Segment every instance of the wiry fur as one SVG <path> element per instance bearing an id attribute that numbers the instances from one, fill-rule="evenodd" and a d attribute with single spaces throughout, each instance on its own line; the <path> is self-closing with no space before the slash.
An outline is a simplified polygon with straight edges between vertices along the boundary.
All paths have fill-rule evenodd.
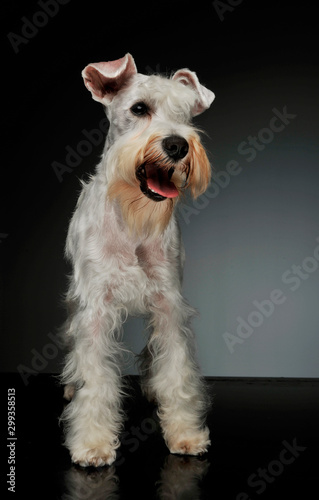
<path id="1" fill-rule="evenodd" d="M 121 340 L 122 325 L 128 314 L 143 315 L 149 318 L 150 339 L 142 353 L 140 366 L 145 395 L 157 402 L 164 437 L 171 453 L 196 454 L 204 452 L 209 444 L 209 434 L 204 422 L 207 398 L 194 354 L 194 337 L 189 324 L 194 312 L 180 293 L 184 253 L 174 211 L 178 197 L 155 201 L 142 193 L 136 174 L 137 168 L 144 163 L 167 169 L 174 167 L 172 179 L 180 194 L 188 187 L 195 198 L 206 189 L 210 179 L 210 165 L 197 133 L 190 123 L 191 117 L 209 107 L 214 95 L 199 84 L 196 75 L 188 70 L 180 70 L 171 79 L 137 74 L 133 59 L 129 54 L 117 61 L 90 65 L 83 72 L 85 82 L 95 99 L 103 103 L 110 121 L 110 129 L 102 159 L 89 183 L 85 183 L 70 224 L 66 246 L 66 254 L 73 267 L 67 298 L 69 317 L 65 327 L 64 335 L 69 348 L 61 378 L 66 387 L 65 396 L 71 400 L 62 416 L 66 431 L 66 443 L 73 461 L 83 466 L 111 464 L 115 459 L 123 417 L 121 403 L 123 388 L 121 377 L 121 358 L 123 351 Z M 173 161 L 163 152 L 162 139 L 175 134 L 185 138 L 189 146 L 188 154 L 179 161 Z M 140 100 L 148 104 L 149 112 L 147 116 L 134 116 L 131 110 L 132 105 Z"/>

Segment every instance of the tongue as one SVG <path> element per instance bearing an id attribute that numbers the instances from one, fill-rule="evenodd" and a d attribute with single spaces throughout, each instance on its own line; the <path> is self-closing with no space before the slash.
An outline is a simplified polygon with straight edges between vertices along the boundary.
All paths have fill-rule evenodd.
<path id="1" fill-rule="evenodd" d="M 174 183 L 169 180 L 168 171 L 155 166 L 147 166 L 147 182 L 148 188 L 163 196 L 167 198 L 174 198 L 178 196 L 178 191 Z"/>

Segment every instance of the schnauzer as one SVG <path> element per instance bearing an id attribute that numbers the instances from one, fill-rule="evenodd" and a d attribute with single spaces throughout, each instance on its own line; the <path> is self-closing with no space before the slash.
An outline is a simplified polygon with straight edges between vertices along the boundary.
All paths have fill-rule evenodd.
<path id="1" fill-rule="evenodd" d="M 72 264 L 73 270 L 66 298 L 69 314 L 63 333 L 68 349 L 61 379 L 65 386 L 65 397 L 71 400 L 62 414 L 66 433 L 65 445 L 70 449 L 72 461 L 83 466 L 102 466 L 115 461 L 123 418 L 121 402 L 124 392 L 120 369 L 121 355 L 124 351 L 121 341 L 122 324 L 129 314 L 147 316 L 149 320 L 150 339 L 141 354 L 140 368 L 143 392 L 149 400 L 156 401 L 164 439 L 171 453 L 197 455 L 205 452 L 210 442 L 205 420 L 208 399 L 195 357 L 194 338 L 190 325 L 194 311 L 183 298 L 181 288 L 184 253 L 174 209 L 179 198 L 188 187 L 194 199 L 203 193 L 210 182 L 211 171 L 209 162 L 197 132 L 190 119 L 208 109 L 215 95 L 199 83 L 196 73 L 182 68 L 170 78 L 154 75 L 148 76 L 138 73 L 132 56 L 128 53 L 122 58 L 114 61 L 89 64 L 82 72 L 85 84 L 95 100 L 103 104 L 110 126 L 101 160 L 95 174 L 83 188 L 70 224 L 66 244 L 66 254 Z"/>

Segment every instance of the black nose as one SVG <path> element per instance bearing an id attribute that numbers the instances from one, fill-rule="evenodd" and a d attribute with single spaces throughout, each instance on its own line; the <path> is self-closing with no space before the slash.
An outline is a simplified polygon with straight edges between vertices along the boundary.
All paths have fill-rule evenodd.
<path id="1" fill-rule="evenodd" d="M 183 137 L 175 135 L 166 137 L 162 142 L 162 145 L 164 150 L 170 158 L 172 158 L 175 162 L 183 158 L 187 155 L 189 147 L 187 141 Z"/>

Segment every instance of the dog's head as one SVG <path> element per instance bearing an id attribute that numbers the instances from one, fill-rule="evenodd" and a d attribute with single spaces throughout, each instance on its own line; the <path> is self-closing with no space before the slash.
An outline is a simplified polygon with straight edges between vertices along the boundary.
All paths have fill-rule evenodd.
<path id="1" fill-rule="evenodd" d="M 82 73 L 86 87 L 91 91 L 93 98 L 103 104 L 110 122 L 110 128 L 106 144 L 107 160 L 108 195 L 110 200 L 117 199 L 120 203 L 123 214 L 130 228 L 144 235 L 156 234 L 164 230 L 170 219 L 176 202 L 185 189 L 189 188 L 194 198 L 203 193 L 209 184 L 211 173 L 210 164 L 197 132 L 191 123 L 192 118 L 208 109 L 214 98 L 214 94 L 199 83 L 196 74 L 187 69 L 178 70 L 170 79 L 155 75 L 148 76 L 137 73 L 134 61 L 130 53 L 117 61 L 89 64 Z"/>

